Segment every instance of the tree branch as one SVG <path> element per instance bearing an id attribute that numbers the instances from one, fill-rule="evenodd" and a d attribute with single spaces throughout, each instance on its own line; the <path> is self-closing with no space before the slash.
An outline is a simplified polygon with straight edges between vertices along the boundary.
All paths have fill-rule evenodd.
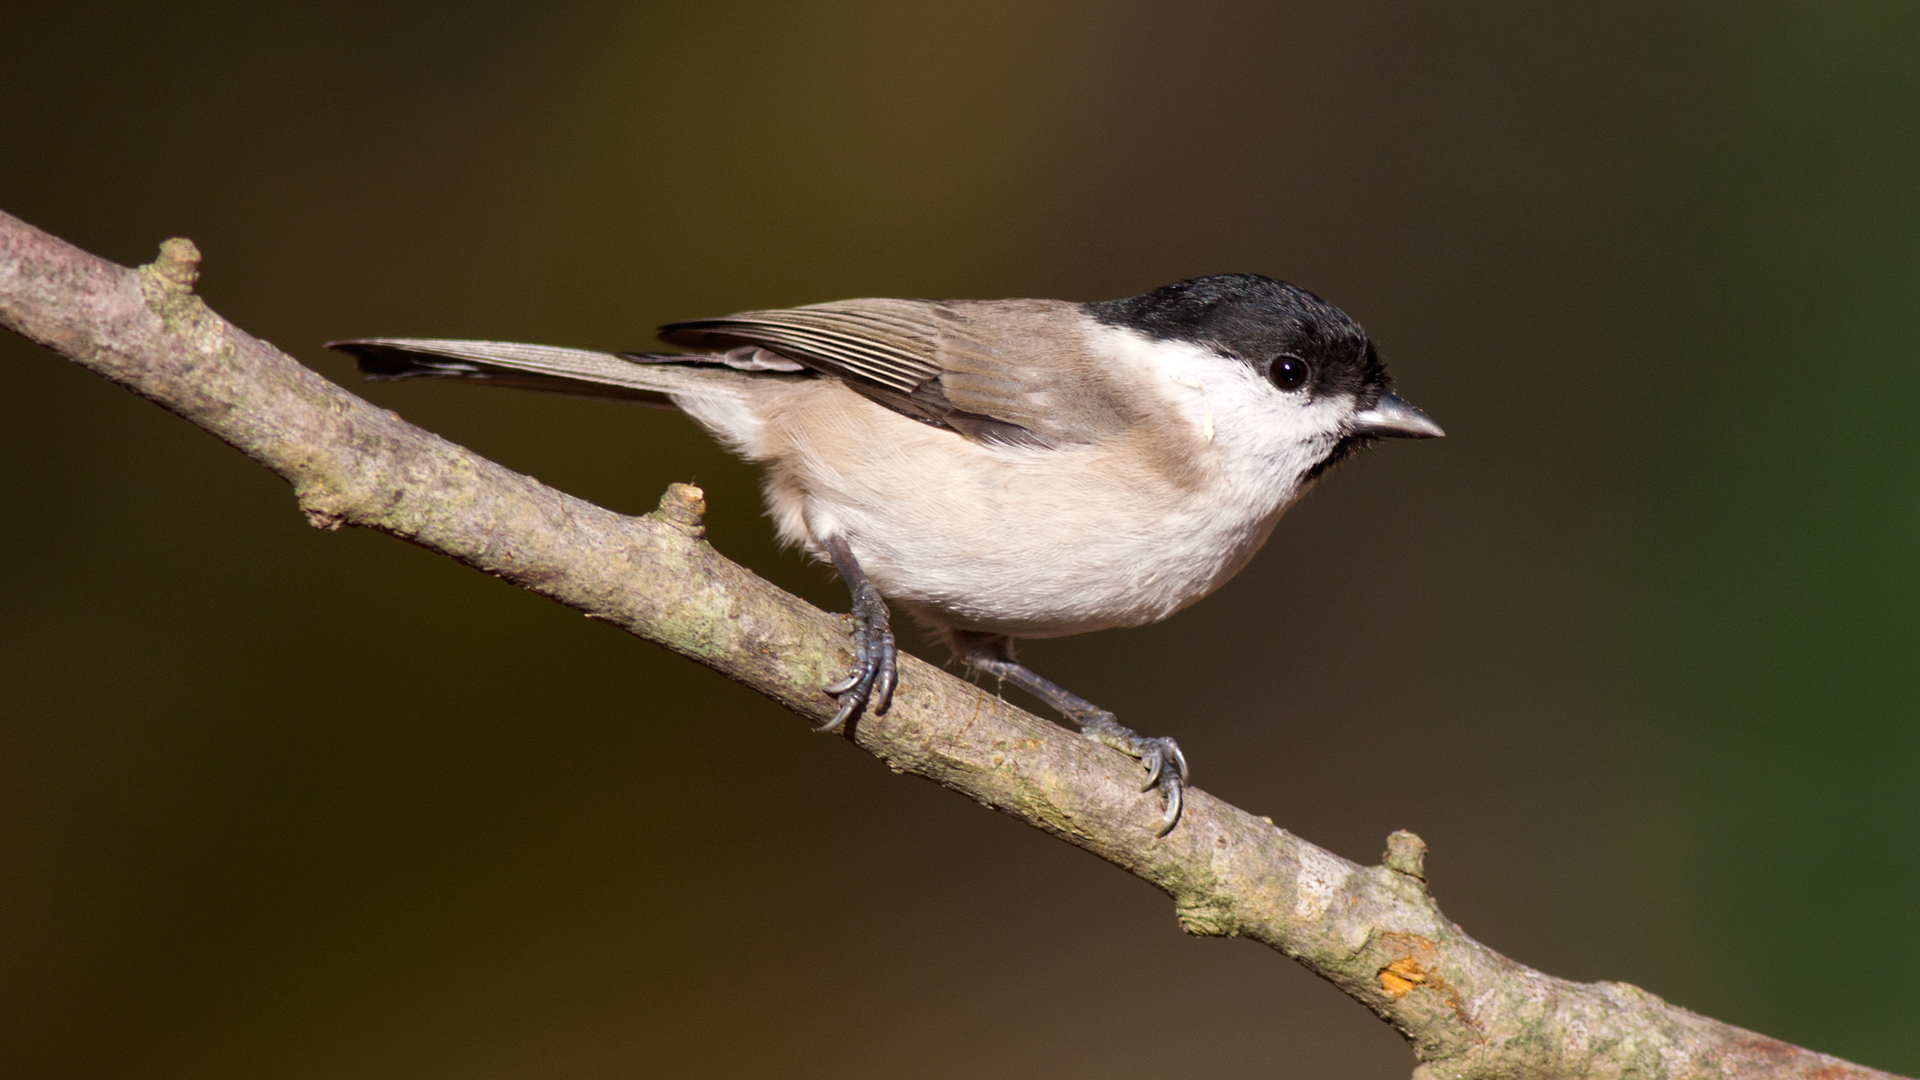
<path id="1" fill-rule="evenodd" d="M 350 524 L 393 534 L 599 618 L 718 670 L 816 723 L 832 715 L 836 703 L 819 689 L 848 667 L 845 625 L 719 555 L 702 537 L 700 489 L 675 483 L 652 514 L 628 518 L 549 488 L 382 411 L 223 320 L 193 293 L 200 255 L 187 239 L 168 240 L 156 261 L 135 271 L 106 262 L 0 212 L 0 323 L 216 434 L 289 482 L 310 523 L 329 530 Z M 904 654 L 899 691 L 889 715 L 857 720 L 847 737 L 897 771 L 920 775 L 1081 847 L 1159 887 L 1174 899 L 1179 923 L 1192 934 L 1247 936 L 1292 957 L 1377 1013 L 1412 1041 L 1424 1079 L 1510 1077 L 1861 1078 L 1889 1076 L 1692 1014 L 1626 983 L 1572 983 L 1530 969 L 1484 947 L 1443 916 L 1425 887 L 1420 838 L 1395 832 L 1382 866 L 1358 866 L 1204 793 L 1192 790 L 1179 828 L 1157 840 L 1158 801 L 1140 796 L 1136 764 Z"/>

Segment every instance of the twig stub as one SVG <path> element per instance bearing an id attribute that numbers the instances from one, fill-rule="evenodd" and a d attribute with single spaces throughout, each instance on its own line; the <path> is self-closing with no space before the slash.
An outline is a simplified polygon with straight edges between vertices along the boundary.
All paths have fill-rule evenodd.
<path id="1" fill-rule="evenodd" d="M 1383 862 L 1387 869 L 1425 882 L 1424 862 L 1427 846 L 1419 836 L 1408 830 L 1399 830 L 1389 835 Z"/>

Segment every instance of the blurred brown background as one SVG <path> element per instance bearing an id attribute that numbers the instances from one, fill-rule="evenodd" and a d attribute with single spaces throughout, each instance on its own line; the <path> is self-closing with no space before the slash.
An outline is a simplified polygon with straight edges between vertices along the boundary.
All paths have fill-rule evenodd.
<path id="1" fill-rule="evenodd" d="M 1444 443 L 1385 445 L 1334 474 L 1226 591 L 1162 626 L 1031 646 L 1040 670 L 1188 749 L 1199 785 L 1349 857 L 1374 862 L 1392 828 L 1420 831 L 1443 908 L 1485 942 L 1559 976 L 1628 980 L 1705 1013 L 1896 1072 L 1920 1073 L 1920 663 L 1920 305 L 1920 8 L 1898 3 L 1347 4 L 248 4 L 8 5 L 0 80 L 0 207 L 125 264 L 184 234 L 207 252 L 202 292 L 225 316 L 357 387 L 324 339 L 364 335 L 468 336 L 633 349 L 662 321 L 858 295 L 1109 298 L 1201 273 L 1254 269 L 1305 284 L 1349 310 L 1381 341 L 1403 392 L 1448 427 Z M 1387 1027 L 1284 959 L 1248 943 L 1184 938 L 1164 896 L 1089 857 L 877 763 L 691 664 L 385 536 L 308 530 L 281 482 L 189 426 L 16 338 L 0 338 L 0 544 L 0 1068 L 16 1077 L 1404 1077 L 1414 1060 Z M 622 511 L 647 510 L 670 480 L 704 484 L 720 549 L 828 607 L 845 603 L 833 576 L 771 546 L 752 475 L 671 414 L 461 387 L 401 384 L 366 396 L 511 466 Z"/>

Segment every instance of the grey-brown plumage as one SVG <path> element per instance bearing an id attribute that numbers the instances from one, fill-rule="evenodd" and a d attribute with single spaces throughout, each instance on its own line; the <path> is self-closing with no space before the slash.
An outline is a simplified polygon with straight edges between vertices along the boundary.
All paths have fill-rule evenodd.
<path id="1" fill-rule="evenodd" d="M 723 318 L 669 324 L 660 331 L 663 341 L 703 349 L 727 349 L 749 344 L 790 357 L 903 414 L 978 439 L 1052 447 L 1096 441 L 1124 430 L 1137 420 L 1123 395 L 1107 384 L 1097 357 L 1076 346 L 1075 328 L 1085 321 L 1079 305 L 1047 300 L 936 302 L 886 299 L 860 299 L 775 311 L 749 312 Z"/>
<path id="2" fill-rule="evenodd" d="M 1221 275 L 1114 302 L 854 300 L 669 324 L 660 337 L 699 352 L 619 354 L 507 343 L 375 338 L 333 344 L 355 355 L 370 378 L 446 377 L 681 408 L 735 453 L 766 465 L 766 499 L 781 538 L 834 563 L 854 595 L 856 671 L 840 685 L 834 730 L 867 706 L 885 712 L 893 687 L 895 653 L 883 596 L 945 635 L 963 660 L 1037 694 L 1097 740 L 1140 758 L 1168 797 L 1167 828 L 1177 820 L 1186 762 L 1171 739 L 1147 739 L 1014 661 L 1011 640 L 1155 622 L 1211 592 L 1247 563 L 1284 511 L 1330 463 L 1381 436 L 1436 437 L 1438 426 L 1393 395 L 1373 344 L 1344 313 L 1302 289 L 1253 275 Z"/>

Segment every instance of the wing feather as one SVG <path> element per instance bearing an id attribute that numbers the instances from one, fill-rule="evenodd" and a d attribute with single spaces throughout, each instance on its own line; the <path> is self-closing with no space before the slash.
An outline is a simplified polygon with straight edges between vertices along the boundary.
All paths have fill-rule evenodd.
<path id="1" fill-rule="evenodd" d="M 1123 428 L 1132 420 L 1112 393 L 1098 359 L 1086 354 L 1085 320 L 1077 305 L 1054 301 L 941 302 L 888 299 L 862 299 L 667 324 L 660 331 L 663 341 L 702 349 L 762 348 L 844 381 L 849 387 L 909 417 L 982 441 L 1034 446 L 1058 446 L 1093 441 Z"/>

